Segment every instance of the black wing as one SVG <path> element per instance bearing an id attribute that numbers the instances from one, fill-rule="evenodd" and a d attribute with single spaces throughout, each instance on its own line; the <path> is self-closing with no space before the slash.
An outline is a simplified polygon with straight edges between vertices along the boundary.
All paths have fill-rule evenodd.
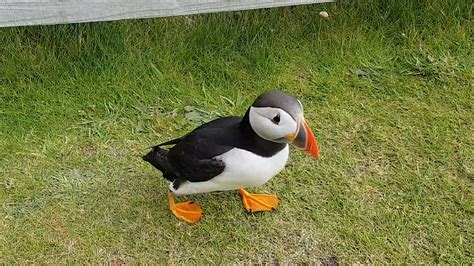
<path id="1" fill-rule="evenodd" d="M 234 135 L 242 118 L 236 117 L 224 117 L 202 125 L 183 137 L 160 144 L 154 147 L 152 151 L 143 157 L 147 161 L 163 172 L 163 176 L 178 186 L 182 181 L 186 180 L 192 182 L 200 182 L 209 180 L 223 172 L 225 165 L 223 161 L 215 159 L 215 157 L 232 149 L 233 147 L 225 144 L 228 137 Z M 176 145 L 168 150 L 159 147 L 174 144 Z"/>
<path id="2" fill-rule="evenodd" d="M 215 127 L 213 128 L 205 127 L 190 133 L 171 149 L 167 155 L 167 160 L 176 175 L 192 182 L 197 182 L 206 181 L 220 174 L 224 170 L 225 166 L 224 162 L 215 158 L 217 156 L 226 153 L 235 147 L 227 145 L 226 141 L 222 141 L 222 136 L 230 134 L 229 128 L 223 128 Z"/>

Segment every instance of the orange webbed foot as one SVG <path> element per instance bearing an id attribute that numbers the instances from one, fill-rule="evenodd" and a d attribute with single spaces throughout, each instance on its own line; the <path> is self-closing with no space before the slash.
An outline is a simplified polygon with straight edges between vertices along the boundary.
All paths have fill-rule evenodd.
<path id="1" fill-rule="evenodd" d="M 203 215 L 202 209 L 201 209 L 200 205 L 191 201 L 187 201 L 182 203 L 176 203 L 175 204 L 173 195 L 170 192 L 169 197 L 170 209 L 174 215 L 178 218 L 183 220 L 189 223 L 196 223 L 200 220 Z"/>
<path id="2" fill-rule="evenodd" d="M 252 194 L 248 192 L 243 189 L 239 189 L 239 192 L 241 196 L 244 208 L 249 212 L 268 211 L 272 211 L 277 208 L 278 204 L 279 204 L 279 200 L 276 196 L 263 194 Z"/>

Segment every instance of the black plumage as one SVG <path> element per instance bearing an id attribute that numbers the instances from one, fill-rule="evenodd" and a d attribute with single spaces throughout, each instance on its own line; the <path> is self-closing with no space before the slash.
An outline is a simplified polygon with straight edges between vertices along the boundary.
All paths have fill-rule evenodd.
<path id="1" fill-rule="evenodd" d="M 249 118 L 249 110 L 243 118 L 233 116 L 231 117 L 220 118 L 200 126 L 184 136 L 155 146 L 143 159 L 151 164 L 163 173 L 164 178 L 172 182 L 176 190 L 183 181 L 200 182 L 209 180 L 223 172 L 225 168 L 225 162 L 215 159 L 216 156 L 223 154 L 234 148 L 238 148 L 243 149 L 264 157 L 270 157 L 283 149 L 287 144 L 268 141 L 260 137 L 255 133 L 250 125 Z M 175 145 L 168 149 L 162 147 L 170 145 Z"/>

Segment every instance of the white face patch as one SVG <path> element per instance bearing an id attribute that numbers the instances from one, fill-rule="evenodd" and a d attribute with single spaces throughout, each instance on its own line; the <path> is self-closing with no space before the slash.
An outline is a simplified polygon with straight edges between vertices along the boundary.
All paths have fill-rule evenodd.
<path id="1" fill-rule="evenodd" d="M 300 106 L 301 112 L 303 115 L 303 106 L 300 100 L 297 99 L 298 102 Z"/>
<path id="2" fill-rule="evenodd" d="M 267 107 L 251 107 L 250 109 L 249 116 L 250 124 L 255 132 L 261 137 L 267 140 L 272 141 L 283 142 L 279 139 L 285 138 L 291 134 L 295 134 L 297 130 L 297 122 L 285 111 L 279 108 Z M 276 120 L 275 117 L 280 117 Z M 274 122 L 278 120 L 278 123 Z"/>

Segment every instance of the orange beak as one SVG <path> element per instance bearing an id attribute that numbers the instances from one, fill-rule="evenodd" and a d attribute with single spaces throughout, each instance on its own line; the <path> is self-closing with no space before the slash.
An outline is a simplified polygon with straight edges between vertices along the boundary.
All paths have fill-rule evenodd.
<path id="1" fill-rule="evenodd" d="M 316 158 L 320 157 L 319 152 L 318 143 L 313 133 L 304 119 L 305 118 L 301 118 L 299 128 L 300 128 L 297 135 L 296 136 L 293 141 L 292 144 L 301 149 L 305 152 L 311 155 Z"/>

